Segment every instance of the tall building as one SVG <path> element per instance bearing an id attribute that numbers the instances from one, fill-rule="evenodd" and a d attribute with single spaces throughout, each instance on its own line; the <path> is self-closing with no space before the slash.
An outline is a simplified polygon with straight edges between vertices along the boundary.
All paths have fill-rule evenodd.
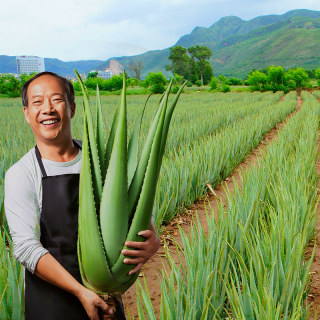
<path id="1" fill-rule="evenodd" d="M 16 56 L 17 70 L 18 74 L 22 74 L 24 73 L 29 74 L 35 72 L 37 73 L 45 71 L 44 58 L 39 57 L 35 56 Z"/>

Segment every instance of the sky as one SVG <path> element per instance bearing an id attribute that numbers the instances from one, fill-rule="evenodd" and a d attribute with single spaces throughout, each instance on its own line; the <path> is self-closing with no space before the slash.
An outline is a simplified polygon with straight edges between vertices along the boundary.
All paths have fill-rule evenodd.
<path id="1" fill-rule="evenodd" d="M 262 1 L 246 0 L 242 1 L 232 0 L 108 0 L 57 0 L 53 1 L 33 0 L 0 0 L 0 55 L 33 55 L 49 58 L 56 58 L 64 61 L 85 60 L 106 60 L 112 57 L 134 55 L 148 51 L 167 48 L 174 45 L 180 37 L 191 32 L 197 26 L 208 27 L 224 16 L 235 15 L 246 21 L 261 15 L 276 14 L 281 14 L 294 9 L 308 9 L 320 11 L 320 0 L 270 0 Z"/>

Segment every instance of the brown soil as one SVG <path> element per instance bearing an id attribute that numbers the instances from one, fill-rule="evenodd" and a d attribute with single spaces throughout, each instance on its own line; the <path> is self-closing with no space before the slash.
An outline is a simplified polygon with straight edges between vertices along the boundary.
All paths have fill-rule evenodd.
<path id="1" fill-rule="evenodd" d="M 319 246 L 320 234 L 319 235 L 320 227 L 320 204 L 318 201 L 317 212 L 318 220 L 316 224 L 316 235 L 315 239 L 317 244 L 313 261 L 310 272 L 311 274 L 311 288 L 307 300 L 310 305 L 311 316 L 310 319 L 312 320 L 316 319 L 316 314 L 320 314 L 320 263 L 319 265 L 320 259 L 320 250 Z M 307 248 L 306 253 L 306 257 L 310 257 L 314 248 L 314 244 L 312 242 Z M 320 177 L 320 159 L 319 157 L 316 168 L 317 169 L 317 173 Z M 320 136 L 318 142 L 318 156 L 320 153 Z M 320 191 L 320 181 L 319 179 L 318 188 L 318 195 Z M 319 103 L 320 99 L 317 99 Z"/>
<path id="2" fill-rule="evenodd" d="M 288 116 L 283 122 L 279 124 L 272 130 L 268 134 L 262 141 L 242 163 L 235 169 L 233 173 L 218 186 L 210 192 L 211 186 L 208 186 L 208 195 L 200 202 L 196 203 L 183 215 L 179 215 L 168 225 L 160 236 L 162 245 L 159 250 L 144 266 L 140 274 L 141 280 L 144 275 L 146 280 L 154 311 L 157 319 L 160 319 L 160 303 L 161 291 L 158 276 L 164 265 L 168 269 L 167 261 L 165 258 L 165 253 L 164 246 L 167 245 L 172 255 L 176 256 L 173 240 L 181 244 L 181 237 L 178 230 L 178 224 L 183 231 L 188 233 L 193 216 L 197 211 L 199 219 L 207 233 L 206 208 L 211 208 L 217 214 L 217 207 L 220 201 L 226 206 L 227 200 L 225 189 L 232 193 L 236 183 L 241 187 L 241 173 L 256 164 L 257 160 L 261 157 L 261 151 L 265 150 L 267 146 L 276 138 L 280 129 L 285 126 L 286 122 L 294 115 L 301 106 L 302 102 L 300 94 L 297 100 L 297 109 Z M 122 297 L 128 319 L 133 316 L 138 320 L 138 315 L 136 307 L 136 289 L 133 285 Z M 279 101 L 283 101 L 283 96 Z M 320 278 L 319 280 L 319 289 L 320 287 Z"/>

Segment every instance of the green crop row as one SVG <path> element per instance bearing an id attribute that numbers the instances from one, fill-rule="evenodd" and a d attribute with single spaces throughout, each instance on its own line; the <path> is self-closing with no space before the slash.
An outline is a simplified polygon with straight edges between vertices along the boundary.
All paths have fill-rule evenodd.
<path id="1" fill-rule="evenodd" d="M 229 94 L 204 94 L 200 96 L 196 94 L 190 95 L 183 95 L 174 114 L 173 121 L 169 134 L 166 152 L 164 162 L 168 162 L 165 158 L 175 158 L 175 153 L 183 147 L 185 149 L 198 144 L 197 140 L 202 140 L 227 126 L 253 114 L 258 113 L 267 106 L 274 105 L 281 97 L 282 93 L 273 94 L 271 93 L 243 93 L 239 94 L 231 93 Z M 0 99 L 0 113 L 2 121 L 2 125 L 0 131 L 0 151 L 1 155 L 0 164 L 0 207 L 3 201 L 3 186 L 5 171 L 33 147 L 35 143 L 33 135 L 28 125 L 24 119 L 20 99 Z M 128 112 L 129 132 L 133 128 L 135 121 L 142 110 L 143 102 L 146 97 L 136 96 L 128 98 Z M 119 101 L 119 97 L 102 97 L 103 114 L 106 121 L 105 139 L 110 128 L 115 108 Z M 73 138 L 82 139 L 83 121 L 82 98 L 78 96 L 76 100 L 77 106 L 76 114 L 72 124 Z M 141 146 L 145 139 L 150 120 L 155 111 L 159 97 L 151 97 L 146 110 L 141 132 Z M 166 189 L 166 185 L 159 185 L 158 189 Z M 14 134 L 7 135 L 8 132 L 14 132 Z M 93 98 L 92 104 L 96 103 Z"/>
<path id="2" fill-rule="evenodd" d="M 161 279 L 161 296 L 160 319 L 232 319 L 245 320 L 308 319 L 309 315 L 306 300 L 308 294 L 310 277 L 309 273 L 312 257 L 305 261 L 305 249 L 315 233 L 318 176 L 316 172 L 316 164 L 318 157 L 318 134 L 320 115 L 320 106 L 310 94 L 303 93 L 304 103 L 301 110 L 294 116 L 280 132 L 275 142 L 271 144 L 257 165 L 243 174 L 242 187 L 235 185 L 234 194 L 228 193 L 227 209 L 220 204 L 217 214 L 219 218 L 215 221 L 213 211 L 208 218 L 208 234 L 205 233 L 200 223 L 195 221 L 188 236 L 181 231 L 183 245 L 179 255 L 179 261 L 175 260 L 167 249 L 167 254 L 170 270 L 163 269 Z M 140 284 L 137 286 L 139 319 L 156 319 L 147 287 Z"/>
<path id="3" fill-rule="evenodd" d="M 260 108 L 258 112 L 254 112 L 250 115 L 225 127 L 214 135 L 210 135 L 200 140 L 190 148 L 187 146 L 179 150 L 176 154 L 175 158 L 171 159 L 164 158 L 159 180 L 159 187 L 157 191 L 154 207 L 154 211 L 156 215 L 156 225 L 160 225 L 164 221 L 169 223 L 180 208 L 190 205 L 205 194 L 209 182 L 214 188 L 234 170 L 237 165 L 258 145 L 266 134 L 280 122 L 284 120 L 287 115 L 295 109 L 296 105 L 296 101 L 290 98 L 295 94 L 290 94 L 286 100 L 278 103 L 277 105 L 271 104 L 267 104 Z"/>

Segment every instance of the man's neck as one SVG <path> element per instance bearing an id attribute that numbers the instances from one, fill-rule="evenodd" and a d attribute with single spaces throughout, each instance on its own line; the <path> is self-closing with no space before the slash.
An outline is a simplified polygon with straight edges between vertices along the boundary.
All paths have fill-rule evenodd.
<path id="1" fill-rule="evenodd" d="M 75 146 L 70 136 L 70 139 L 64 140 L 64 142 L 62 143 L 58 143 L 53 141 L 48 143 L 47 141 L 45 142 L 40 140 L 39 142 L 36 138 L 36 143 L 40 153 L 41 157 L 41 158 L 53 161 L 60 162 L 67 162 L 73 160 L 77 155 L 79 151 L 77 146 L 76 145 Z"/>

